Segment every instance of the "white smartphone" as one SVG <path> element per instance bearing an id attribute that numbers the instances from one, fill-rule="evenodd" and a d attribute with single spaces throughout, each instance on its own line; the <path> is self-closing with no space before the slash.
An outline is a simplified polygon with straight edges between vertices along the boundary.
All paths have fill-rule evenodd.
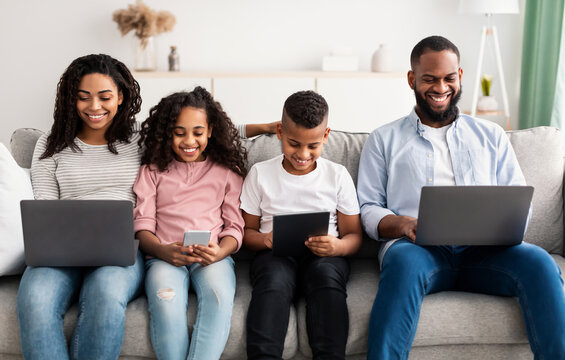
<path id="1" fill-rule="evenodd" d="M 207 246 L 210 240 L 211 233 L 210 231 L 202 230 L 195 230 L 193 231 L 187 231 L 184 233 L 183 246 L 187 247 L 186 246 L 198 244 L 202 245 Z"/>

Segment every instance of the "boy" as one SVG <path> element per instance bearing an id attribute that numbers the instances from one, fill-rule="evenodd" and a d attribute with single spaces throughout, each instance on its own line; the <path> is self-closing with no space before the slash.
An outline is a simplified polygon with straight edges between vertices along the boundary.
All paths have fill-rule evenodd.
<path id="1" fill-rule="evenodd" d="M 315 358 L 344 359 L 348 331 L 348 312 L 346 302 L 346 284 L 349 273 L 349 262 L 343 257 L 357 252 L 362 239 L 358 202 L 353 181 L 345 168 L 320 157 L 323 146 L 327 141 L 330 130 L 327 126 L 328 116 L 328 106 L 324 98 L 312 91 L 301 91 L 290 96 L 284 104 L 281 124 L 277 124 L 277 136 L 281 141 L 283 155 L 254 165 L 245 180 L 241 197 L 241 205 L 245 222 L 244 245 L 257 252 L 251 267 L 251 281 L 253 289 L 247 320 L 247 353 L 249 359 L 281 358 L 289 319 L 289 314 L 297 286 L 304 296 L 307 304 L 306 320 L 309 343 Z M 322 211 L 330 210 L 328 235 L 308 238 L 306 245 L 312 253 L 303 257 L 286 257 L 274 256 L 272 252 L 272 215 L 284 213 Z"/>

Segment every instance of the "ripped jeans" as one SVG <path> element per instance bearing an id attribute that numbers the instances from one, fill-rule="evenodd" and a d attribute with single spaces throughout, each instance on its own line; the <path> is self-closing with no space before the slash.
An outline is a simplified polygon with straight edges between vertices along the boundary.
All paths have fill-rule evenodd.
<path id="1" fill-rule="evenodd" d="M 235 292 L 235 282 L 234 263 L 232 257 L 227 257 L 222 260 L 207 266 L 202 266 L 198 263 L 187 266 L 176 267 L 162 260 L 154 258 L 146 261 L 146 279 L 145 284 L 150 316 L 150 329 L 152 346 L 158 359 L 196 359 L 200 360 L 209 359 L 219 360 L 229 336 L 232 309 Z M 197 296 L 197 314 L 190 342 L 187 320 L 188 292 L 191 284 Z"/>

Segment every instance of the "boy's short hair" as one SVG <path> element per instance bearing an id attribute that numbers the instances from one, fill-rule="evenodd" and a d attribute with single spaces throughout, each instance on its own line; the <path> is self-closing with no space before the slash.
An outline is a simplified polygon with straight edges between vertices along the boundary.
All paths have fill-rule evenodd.
<path id="1" fill-rule="evenodd" d="M 411 63 L 412 71 L 419 62 L 420 58 L 425 52 L 429 50 L 437 52 L 447 50 L 452 52 L 457 55 L 458 62 L 460 59 L 460 54 L 458 48 L 449 40 L 441 36 L 430 36 L 423 39 L 415 45 L 411 53 L 410 59 Z"/>
<path id="2" fill-rule="evenodd" d="M 324 121 L 328 113 L 328 105 L 325 99 L 319 94 L 313 91 L 309 90 L 307 91 L 300 91 L 290 95 L 284 103 L 282 122 L 284 126 L 285 118 L 287 117 L 298 125 L 310 129 L 317 127 Z"/>

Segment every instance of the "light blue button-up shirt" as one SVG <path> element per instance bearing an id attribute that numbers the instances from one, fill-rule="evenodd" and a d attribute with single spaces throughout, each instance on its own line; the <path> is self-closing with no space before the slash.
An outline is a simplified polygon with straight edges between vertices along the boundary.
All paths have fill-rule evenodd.
<path id="1" fill-rule="evenodd" d="M 390 214 L 417 217 L 421 190 L 422 186 L 434 185 L 434 150 L 416 113 L 414 109 L 409 115 L 379 128 L 372 132 L 364 146 L 360 160 L 357 189 L 361 212 L 361 218 L 364 229 L 371 238 L 382 241 L 390 240 L 379 236 L 378 225 L 382 218 Z M 456 185 L 527 185 L 508 138 L 502 128 L 493 122 L 474 118 L 460 113 L 446 134 Z"/>

